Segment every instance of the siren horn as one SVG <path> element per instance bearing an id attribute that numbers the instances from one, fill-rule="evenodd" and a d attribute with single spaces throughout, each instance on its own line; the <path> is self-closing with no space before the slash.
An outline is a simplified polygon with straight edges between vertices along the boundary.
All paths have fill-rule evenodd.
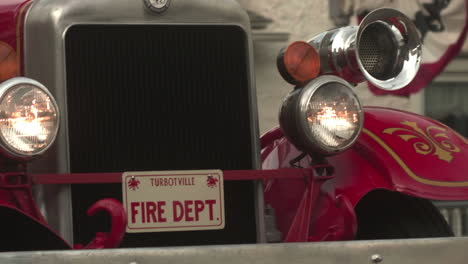
<path id="1" fill-rule="evenodd" d="M 396 90 L 402 88 L 411 82 L 418 70 L 421 60 L 422 47 L 418 30 L 412 21 L 402 13 L 394 9 L 382 8 L 373 11 L 366 16 L 358 26 L 348 26 L 324 32 L 306 42 L 317 51 L 320 62 L 320 75 L 331 74 L 341 77 L 351 83 L 359 83 L 367 80 L 379 88 L 386 90 Z M 288 67 L 286 60 L 280 60 L 285 55 L 283 51 L 279 56 L 278 67 L 282 75 L 292 75 L 287 71 Z M 303 80 L 292 81 L 289 77 L 289 82 L 295 84 L 305 83 Z"/>

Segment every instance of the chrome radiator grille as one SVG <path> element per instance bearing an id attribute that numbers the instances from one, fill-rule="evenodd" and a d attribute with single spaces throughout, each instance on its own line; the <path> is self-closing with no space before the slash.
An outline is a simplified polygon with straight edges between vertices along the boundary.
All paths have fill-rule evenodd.
<path id="1" fill-rule="evenodd" d="M 247 43 L 245 32 L 237 26 L 129 25 L 78 25 L 70 28 L 65 37 L 66 57 L 68 129 L 71 172 L 108 172 L 152 170 L 216 169 L 253 169 L 251 114 L 249 99 L 250 94 Z M 227 226 L 225 230 L 208 232 L 200 242 L 200 232 L 156 235 L 157 239 L 135 235 L 129 236 L 124 245 L 133 246 L 255 242 L 255 222 L 253 184 L 249 182 L 226 183 Z M 87 230 L 86 227 L 100 228 L 93 224 L 86 224 L 85 209 L 100 197 L 120 197 L 120 187 L 116 185 L 79 185 L 72 188 L 75 232 L 75 242 L 89 241 L 95 230 Z M 241 237 L 242 233 L 250 233 L 249 238 Z M 99 220 L 102 226 L 106 226 L 105 220 Z"/>
<path id="2" fill-rule="evenodd" d="M 225 169 L 251 168 L 251 130 L 249 126 L 249 114 L 246 45 L 243 33 L 238 27 L 144 26 L 76 26 L 68 31 L 66 38 L 67 82 L 68 112 L 71 168 L 72 172 L 98 172 L 159 169 L 189 169 L 218 167 Z"/>

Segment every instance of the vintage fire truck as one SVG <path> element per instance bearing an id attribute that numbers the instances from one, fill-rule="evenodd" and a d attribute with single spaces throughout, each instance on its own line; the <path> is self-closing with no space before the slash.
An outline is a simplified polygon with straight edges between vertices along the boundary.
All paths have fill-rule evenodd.
<path id="1" fill-rule="evenodd" d="M 248 15 L 235 1 L 201 0 L 1 0 L 0 5 L 0 130 L 1 164 L 0 185 L 1 251 L 51 250 L 81 248 L 144 247 L 324 241 L 452 236 L 451 229 L 428 199 L 447 200 L 468 200 L 468 179 L 466 172 L 468 141 L 445 125 L 423 116 L 381 107 L 362 107 L 353 90 L 353 85 L 367 80 L 381 89 L 394 90 L 407 85 L 415 75 L 420 64 L 421 46 L 416 28 L 406 16 L 396 10 L 382 9 L 370 13 L 360 24 L 325 32 L 306 42 L 294 42 L 278 54 L 278 68 L 283 77 L 295 86 L 280 108 L 280 126 L 259 137 L 252 56 L 252 41 Z"/>

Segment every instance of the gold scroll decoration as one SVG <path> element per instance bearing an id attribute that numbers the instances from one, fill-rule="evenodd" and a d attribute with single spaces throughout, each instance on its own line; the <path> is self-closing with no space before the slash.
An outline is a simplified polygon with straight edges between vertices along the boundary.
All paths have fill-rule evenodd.
<path id="1" fill-rule="evenodd" d="M 453 159 L 452 153 L 456 153 L 460 152 L 460 148 L 451 142 L 450 143 L 446 128 L 435 126 L 429 126 L 424 130 L 420 128 L 416 122 L 404 121 L 400 123 L 409 128 L 388 128 L 382 131 L 383 133 L 392 135 L 394 134 L 406 142 L 412 141 L 413 147 L 416 153 L 423 155 L 433 155 L 438 157 L 439 159 L 450 163 Z"/>

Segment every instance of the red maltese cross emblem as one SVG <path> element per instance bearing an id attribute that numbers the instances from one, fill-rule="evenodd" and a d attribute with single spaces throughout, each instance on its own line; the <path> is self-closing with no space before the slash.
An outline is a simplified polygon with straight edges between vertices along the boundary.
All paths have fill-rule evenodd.
<path id="1" fill-rule="evenodd" d="M 135 190 L 139 188 L 140 181 L 137 179 L 133 177 L 128 181 L 127 185 L 128 183 L 128 188 L 134 191 Z"/>
<path id="2" fill-rule="evenodd" d="M 207 185 L 208 187 L 213 188 L 217 187 L 217 182 L 220 181 L 216 178 L 210 175 L 208 176 L 207 177 L 207 181 L 206 179 Z"/>

